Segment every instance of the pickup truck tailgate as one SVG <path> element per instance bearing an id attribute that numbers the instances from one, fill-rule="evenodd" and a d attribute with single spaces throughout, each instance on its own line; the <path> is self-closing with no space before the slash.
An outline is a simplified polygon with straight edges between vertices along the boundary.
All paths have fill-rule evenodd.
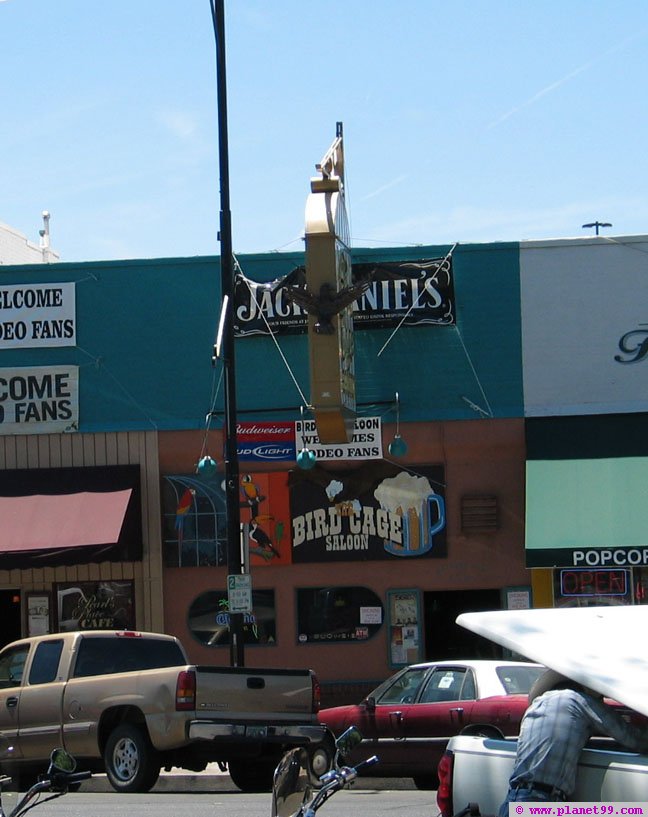
<path id="1" fill-rule="evenodd" d="M 196 669 L 196 719 L 202 719 L 235 721 L 240 722 L 271 718 L 275 721 L 287 722 L 298 721 L 302 723 L 316 720 L 316 714 L 313 709 L 313 676 L 311 670 L 226 668 L 199 665 Z"/>

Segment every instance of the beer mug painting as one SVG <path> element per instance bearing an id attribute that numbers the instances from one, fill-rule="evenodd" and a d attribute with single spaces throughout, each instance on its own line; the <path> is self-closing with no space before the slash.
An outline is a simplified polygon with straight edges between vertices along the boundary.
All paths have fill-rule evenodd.
<path id="1" fill-rule="evenodd" d="M 435 493 L 427 478 L 402 471 L 396 477 L 383 480 L 374 492 L 374 497 L 380 504 L 381 509 L 389 513 L 391 519 L 398 518 L 398 524 L 389 526 L 391 530 L 400 530 L 400 538 L 393 535 L 390 540 L 384 539 L 384 548 L 388 553 L 398 556 L 419 556 L 433 549 L 433 535 L 445 527 L 445 506 L 443 497 Z"/>

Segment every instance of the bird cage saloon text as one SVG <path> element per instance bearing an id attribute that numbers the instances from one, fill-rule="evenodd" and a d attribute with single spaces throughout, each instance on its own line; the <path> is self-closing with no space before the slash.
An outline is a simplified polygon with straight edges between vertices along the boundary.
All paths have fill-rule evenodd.
<path id="1" fill-rule="evenodd" d="M 392 326 L 402 322 L 409 325 L 424 324 L 455 324 L 454 294 L 451 257 L 426 260 L 377 263 L 353 263 L 353 282 L 367 281 L 368 285 L 361 296 L 355 301 L 353 317 L 355 328 L 376 328 Z M 287 291 L 307 291 L 304 267 L 298 267 L 287 275 L 265 283 L 254 282 L 238 274 L 235 285 L 235 334 L 242 336 L 274 332 L 295 334 L 307 331 L 307 312 L 287 295 Z"/>

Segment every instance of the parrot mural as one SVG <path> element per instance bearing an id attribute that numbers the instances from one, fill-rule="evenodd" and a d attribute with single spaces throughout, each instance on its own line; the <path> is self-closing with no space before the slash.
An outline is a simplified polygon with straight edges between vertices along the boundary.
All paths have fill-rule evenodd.
<path id="1" fill-rule="evenodd" d="M 179 499 L 176 509 L 175 528 L 177 532 L 178 542 L 181 543 L 183 539 L 184 525 L 186 517 L 190 510 L 193 504 L 195 493 L 195 489 L 191 488 L 187 488 Z"/>
<path id="2" fill-rule="evenodd" d="M 259 487 L 253 481 L 251 474 L 246 474 L 241 479 L 241 492 L 243 499 L 241 506 L 249 508 L 252 520 L 259 516 L 259 505 L 266 497 L 261 495 Z"/>

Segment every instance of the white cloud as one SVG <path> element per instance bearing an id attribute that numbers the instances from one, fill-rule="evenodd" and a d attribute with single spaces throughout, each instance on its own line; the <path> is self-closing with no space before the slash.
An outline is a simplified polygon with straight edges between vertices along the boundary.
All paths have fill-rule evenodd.
<path id="1" fill-rule="evenodd" d="M 198 133 L 199 129 L 196 117 L 189 113 L 177 110 L 158 111 L 157 117 L 161 124 L 165 126 L 170 133 L 179 138 L 185 140 L 192 139 Z"/>

